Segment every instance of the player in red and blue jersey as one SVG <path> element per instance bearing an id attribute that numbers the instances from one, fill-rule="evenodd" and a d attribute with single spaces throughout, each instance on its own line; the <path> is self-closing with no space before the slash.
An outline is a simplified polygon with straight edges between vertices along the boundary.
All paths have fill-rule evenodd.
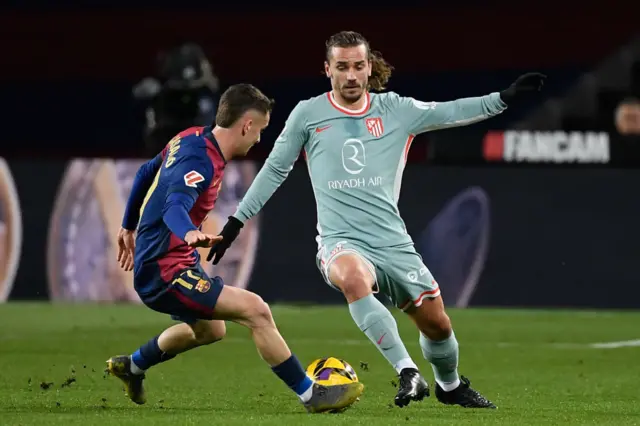
<path id="1" fill-rule="evenodd" d="M 193 127 L 176 135 L 159 155 L 139 168 L 127 205 L 118 238 L 120 266 L 126 270 L 134 270 L 134 286 L 142 301 L 151 309 L 169 315 L 180 323 L 169 328 L 143 345 L 131 355 L 114 356 L 107 361 L 107 371 L 123 381 L 130 399 L 139 405 L 147 402 L 143 385 L 146 370 L 185 351 L 221 340 L 226 333 L 224 320 L 230 320 L 249 328 L 259 353 L 272 369 L 298 396 L 309 412 L 339 410 L 352 404 L 362 393 L 363 385 L 359 383 L 324 387 L 312 381 L 277 330 L 268 305 L 256 294 L 243 289 L 225 285 L 220 277 L 209 278 L 200 266 L 197 247 L 209 247 L 224 237 L 202 233 L 200 226 L 214 206 L 227 160 L 244 155 L 260 140 L 260 134 L 268 124 L 273 102 L 256 88 L 246 83 L 229 87 L 221 97 L 214 126 Z"/>

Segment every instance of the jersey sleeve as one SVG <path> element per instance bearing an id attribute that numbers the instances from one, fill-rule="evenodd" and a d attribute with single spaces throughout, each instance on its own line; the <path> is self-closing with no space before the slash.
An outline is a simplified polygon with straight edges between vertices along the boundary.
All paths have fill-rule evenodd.
<path id="1" fill-rule="evenodd" d="M 189 213 L 194 204 L 194 200 L 189 195 L 184 192 L 176 191 L 168 195 L 163 210 L 163 220 L 171 232 L 183 240 L 188 232 L 197 229 L 190 218 Z"/>
<path id="2" fill-rule="evenodd" d="M 196 150 L 178 154 L 176 161 L 171 163 L 165 162 L 164 168 L 166 169 L 164 175 L 167 180 L 167 199 L 172 193 L 181 192 L 190 196 L 194 202 L 202 192 L 208 188 L 213 177 L 214 171 L 213 163 L 208 156 L 204 148 Z"/>
<path id="3" fill-rule="evenodd" d="M 499 114 L 508 107 L 500 98 L 499 93 L 495 92 L 484 96 L 464 98 L 445 102 L 423 102 L 410 97 L 404 97 L 393 93 L 389 94 L 390 106 L 404 125 L 410 134 L 417 134 L 440 129 L 463 126 L 485 120 Z"/>
<path id="4" fill-rule="evenodd" d="M 163 159 L 162 154 L 158 154 L 157 156 L 142 165 L 136 173 L 129 197 L 125 207 L 125 211 L 123 217 L 122 228 L 129 230 L 133 230 L 137 227 L 139 219 L 139 210 L 142 205 L 144 198 L 156 175 L 161 166 Z"/>
<path id="5" fill-rule="evenodd" d="M 303 109 L 303 104 L 299 103 L 290 114 L 281 133 L 275 142 L 274 146 L 267 159 L 240 203 L 234 217 L 243 222 L 256 215 L 286 178 L 292 169 L 308 139 L 308 135 Z"/>

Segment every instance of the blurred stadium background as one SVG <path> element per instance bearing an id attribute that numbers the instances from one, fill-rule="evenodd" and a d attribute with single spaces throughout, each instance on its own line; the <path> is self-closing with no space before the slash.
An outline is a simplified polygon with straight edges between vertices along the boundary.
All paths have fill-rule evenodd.
<path id="1" fill-rule="evenodd" d="M 611 314 L 611 310 L 640 308 L 639 249 L 640 233 L 640 25 L 638 4 L 618 0 L 573 2 L 543 0 L 530 4 L 500 0 L 461 0 L 432 3 L 407 1 L 331 4 L 146 0 L 74 1 L 23 0 L 0 5 L 0 97 L 2 104 L 0 146 L 0 306 L 0 324 L 0 358 L 9 363 L 39 349 L 34 340 L 44 336 L 25 332 L 23 312 L 44 322 L 57 317 L 60 334 L 84 321 L 84 304 L 102 303 L 93 313 L 96 327 L 120 327 L 116 304 L 126 304 L 126 317 L 135 322 L 138 299 L 132 289 L 132 275 L 118 271 L 113 243 L 136 167 L 156 153 L 179 128 L 211 122 L 219 94 L 230 84 L 249 81 L 277 100 L 270 127 L 246 160 L 231 162 L 219 202 L 208 225 L 215 233 L 231 213 L 266 157 L 295 103 L 330 89 L 322 73 L 325 38 L 341 29 L 359 30 L 396 69 L 388 89 L 426 101 L 450 100 L 505 89 L 521 72 L 538 71 L 548 74 L 547 87 L 539 98 L 481 124 L 420 135 L 412 145 L 399 208 L 423 258 L 440 282 L 445 302 L 460 319 L 461 336 L 484 332 L 473 323 L 475 309 L 487 320 L 487 308 L 509 308 L 512 330 L 487 337 L 496 347 L 482 346 L 483 356 L 501 357 L 499 346 L 517 333 L 526 343 L 586 345 L 561 362 L 551 357 L 541 370 L 580 358 L 593 361 L 582 375 L 616 363 L 638 371 L 639 315 Z M 299 165 L 215 271 L 229 284 L 251 289 L 272 304 L 333 305 L 343 314 L 342 297 L 325 285 L 315 267 L 315 205 L 304 165 Z M 614 424 L 638 424 L 639 409 L 608 405 L 591 418 L 579 407 L 562 419 L 543 416 L 533 424 L 608 422 L 613 412 L 627 413 Z M 30 424 L 29 412 L 56 411 L 52 401 L 10 399 L 0 403 L 0 413 L 14 415 L 7 424 Z M 590 354 L 591 345 L 610 341 L 626 347 L 616 360 Z M 16 394 L 27 378 L 1 372 L 0 393 Z M 491 370 L 467 352 L 491 398 Z M 515 369 L 529 361 L 515 348 L 508 364 Z M 140 312 L 146 327 L 163 325 L 163 318 Z M 349 348 L 345 358 L 363 351 L 377 357 L 366 345 Z M 561 367 L 536 387 L 551 386 Z M 103 347 L 104 356 L 133 349 Z M 525 416 L 503 419 L 506 424 L 527 423 Z M 624 383 L 616 382 L 608 387 L 624 394 Z M 591 403 L 604 397 L 598 392 L 584 397 Z M 126 411 L 109 421 L 131 421 Z M 574 334 L 560 336 L 557 327 L 567 326 Z M 34 367 L 42 376 L 58 370 Z M 514 309 L 535 309 L 523 318 Z M 41 350 L 60 351 L 53 341 Z M 504 399 L 510 392 L 501 377 Z M 599 328 L 584 318 L 598 318 Z M 309 345 L 309 358 L 319 352 Z M 22 341 L 16 330 L 31 337 Z M 324 348 L 341 348 L 327 341 Z M 576 310 L 587 308 L 595 317 Z M 260 363 L 249 354 L 246 362 Z M 404 415 L 386 422 L 405 421 Z"/>

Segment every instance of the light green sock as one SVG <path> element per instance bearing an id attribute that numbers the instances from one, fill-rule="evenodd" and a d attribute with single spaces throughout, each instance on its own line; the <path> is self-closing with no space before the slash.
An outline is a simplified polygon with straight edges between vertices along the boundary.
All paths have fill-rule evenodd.
<path id="1" fill-rule="evenodd" d="M 427 338 L 421 332 L 419 341 L 424 357 L 431 363 L 436 382 L 447 392 L 456 389 L 460 383 L 457 369 L 459 353 L 459 347 L 453 330 L 451 334 L 447 339 L 440 341 L 434 341 Z"/>
<path id="2" fill-rule="evenodd" d="M 371 294 L 348 305 L 352 317 L 358 326 L 374 344 L 391 365 L 395 368 L 398 373 L 405 368 L 418 368 L 413 362 L 400 338 L 396 321 L 387 308 Z"/>

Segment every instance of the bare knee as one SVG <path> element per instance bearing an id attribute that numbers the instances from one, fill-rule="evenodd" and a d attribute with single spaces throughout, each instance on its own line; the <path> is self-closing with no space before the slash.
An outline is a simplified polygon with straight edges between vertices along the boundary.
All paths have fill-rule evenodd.
<path id="1" fill-rule="evenodd" d="M 452 331 L 452 327 L 450 319 L 444 310 L 438 315 L 430 322 L 428 333 L 424 332 L 430 339 L 436 341 L 443 340 L 447 338 L 451 335 Z"/>
<path id="2" fill-rule="evenodd" d="M 207 345 L 222 340 L 226 334 L 226 326 L 224 321 L 215 320 L 211 321 L 200 321 L 192 326 L 194 342 L 196 346 Z"/>
<path id="3" fill-rule="evenodd" d="M 247 291 L 243 312 L 244 310 L 243 318 L 241 322 L 244 325 L 252 329 L 266 327 L 275 326 L 271 311 L 269 305 L 258 295 Z"/>
<path id="4" fill-rule="evenodd" d="M 409 312 L 409 315 L 416 324 L 419 330 L 429 339 L 437 341 L 446 339 L 452 334 L 452 325 L 450 319 L 445 311 L 441 296 L 431 299 L 424 299 L 423 303 Z"/>
<path id="5" fill-rule="evenodd" d="M 335 260 L 330 268 L 329 275 L 330 280 L 333 285 L 339 288 L 349 303 L 356 301 L 371 294 L 374 283 L 374 279 L 371 273 L 361 259 L 355 256 L 349 255 L 343 255 Z"/>

